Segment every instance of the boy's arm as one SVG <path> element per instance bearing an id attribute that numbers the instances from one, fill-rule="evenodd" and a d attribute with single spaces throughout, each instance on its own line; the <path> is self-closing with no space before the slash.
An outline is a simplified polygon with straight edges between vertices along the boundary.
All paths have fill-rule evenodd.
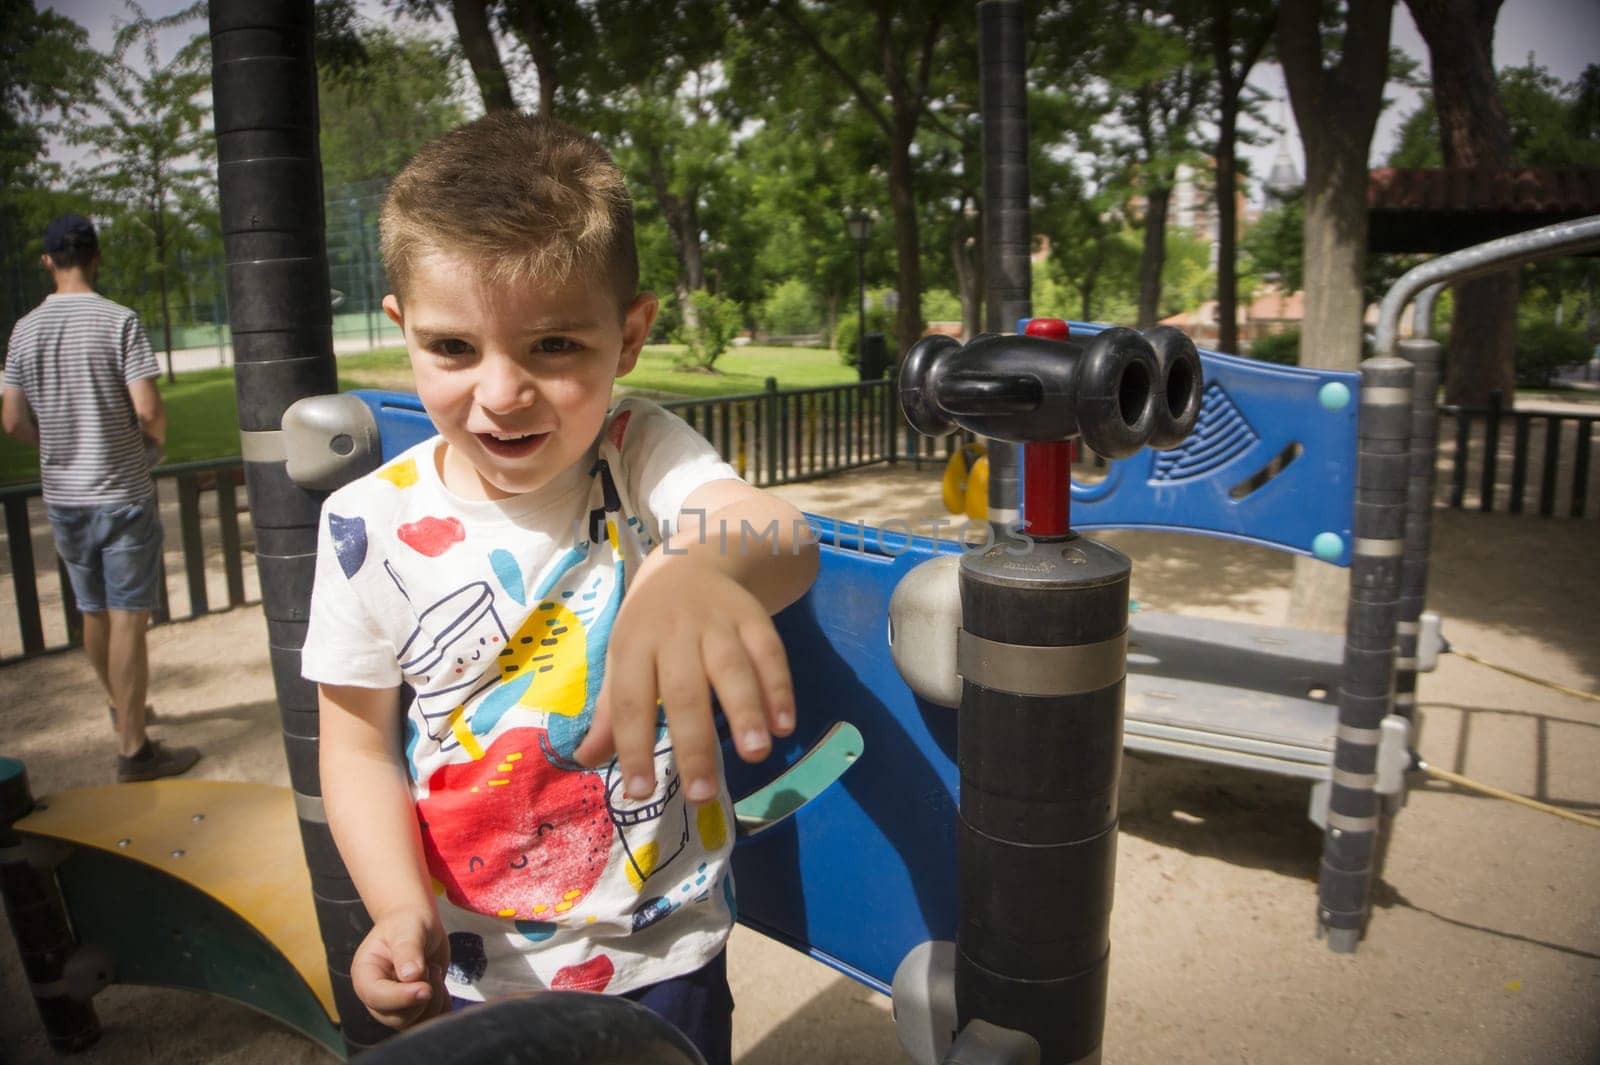
<path id="1" fill-rule="evenodd" d="M 380 1021 L 400 1028 L 449 1006 L 441 978 L 448 963 L 448 947 L 435 908 L 412 797 L 398 746 L 400 704 L 398 687 L 378 689 L 324 684 L 319 685 L 321 780 L 325 810 L 335 842 L 375 926 L 353 961 L 351 974 L 360 998 Z"/>
<path id="2" fill-rule="evenodd" d="M 664 703 L 678 769 L 690 801 L 705 801 L 717 794 L 717 737 L 709 706 L 714 688 L 741 758 L 754 762 L 769 754 L 772 734 L 788 735 L 796 721 L 793 688 L 784 649 L 770 616 L 799 598 L 816 578 L 819 551 L 798 509 L 732 478 L 703 484 L 685 499 L 674 535 L 649 555 L 636 574 L 613 629 L 604 682 L 589 735 L 574 755 L 581 762 L 594 765 L 615 751 L 629 796 L 647 797 L 653 786 L 657 699 Z"/>

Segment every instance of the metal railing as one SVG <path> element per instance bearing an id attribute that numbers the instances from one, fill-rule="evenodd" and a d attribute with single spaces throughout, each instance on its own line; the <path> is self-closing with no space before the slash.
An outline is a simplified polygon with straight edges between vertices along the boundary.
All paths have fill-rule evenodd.
<path id="1" fill-rule="evenodd" d="M 1540 516 L 1600 517 L 1600 486 L 1593 484 L 1597 472 L 1592 461 L 1597 414 L 1541 410 L 1516 410 L 1505 408 L 1501 394 L 1494 391 L 1486 407 L 1441 406 L 1440 414 L 1455 421 L 1452 427 L 1441 426 L 1441 458 L 1448 462 L 1447 504 L 1454 508 L 1522 514 L 1536 508 Z"/>
<path id="2" fill-rule="evenodd" d="M 238 457 L 161 466 L 154 471 L 166 535 L 154 622 L 181 620 L 258 601 L 247 593 L 247 575 L 254 576 L 244 565 L 245 544 L 241 535 L 239 489 L 243 468 Z M 82 644 L 82 618 L 62 564 L 56 559 L 55 582 L 50 582 L 47 568 L 42 589 L 35 540 L 42 542 L 42 551 L 52 553 L 49 527 L 38 483 L 0 488 L 0 507 L 4 510 L 10 597 L 0 586 L 0 604 L 8 597 L 14 610 L 15 628 L 0 622 L 0 665 Z M 167 557 L 177 554 L 179 575 L 170 574 Z M 218 584 L 215 598 L 209 583 Z"/>

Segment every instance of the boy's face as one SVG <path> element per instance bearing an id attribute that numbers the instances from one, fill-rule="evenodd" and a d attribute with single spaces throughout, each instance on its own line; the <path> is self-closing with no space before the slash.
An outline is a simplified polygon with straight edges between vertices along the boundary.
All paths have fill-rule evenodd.
<path id="1" fill-rule="evenodd" d="M 580 459 L 599 432 L 608 407 L 613 379 L 632 370 L 656 313 L 657 301 L 649 294 L 641 295 L 619 315 L 615 297 L 607 287 L 579 280 L 556 286 L 532 282 L 491 287 L 469 260 L 435 252 L 417 261 L 403 307 L 393 293 L 384 299 L 385 312 L 403 329 L 419 398 L 446 442 L 440 475 L 450 490 L 466 498 L 497 499 L 540 489 Z"/>

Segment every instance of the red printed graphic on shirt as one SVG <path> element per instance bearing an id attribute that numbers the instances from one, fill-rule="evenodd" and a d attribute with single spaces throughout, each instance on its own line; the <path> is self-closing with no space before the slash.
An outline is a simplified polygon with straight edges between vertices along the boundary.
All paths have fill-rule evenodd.
<path id="1" fill-rule="evenodd" d="M 579 904 L 595 885 L 607 863 L 615 832 L 601 778 L 593 772 L 562 769 L 552 765 L 541 751 L 546 729 L 527 727 L 507 730 L 478 760 L 440 767 L 428 779 L 429 796 L 417 802 L 427 866 L 453 904 L 487 915 L 520 920 L 557 921 Z"/>
<path id="2" fill-rule="evenodd" d="M 402 524 L 397 531 L 398 538 L 414 550 L 428 557 L 436 557 L 443 554 L 455 543 L 464 540 L 464 526 L 457 517 L 441 518 L 428 516 L 412 523 Z"/>

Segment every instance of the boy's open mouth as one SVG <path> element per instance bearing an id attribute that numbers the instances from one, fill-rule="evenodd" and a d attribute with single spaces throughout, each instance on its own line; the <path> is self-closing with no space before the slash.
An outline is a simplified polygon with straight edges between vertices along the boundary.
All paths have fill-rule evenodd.
<path id="1" fill-rule="evenodd" d="M 539 448 L 548 437 L 549 433 L 533 433 L 521 435 L 478 433 L 477 437 L 485 449 L 496 456 L 507 458 L 522 458 L 530 455 Z"/>

